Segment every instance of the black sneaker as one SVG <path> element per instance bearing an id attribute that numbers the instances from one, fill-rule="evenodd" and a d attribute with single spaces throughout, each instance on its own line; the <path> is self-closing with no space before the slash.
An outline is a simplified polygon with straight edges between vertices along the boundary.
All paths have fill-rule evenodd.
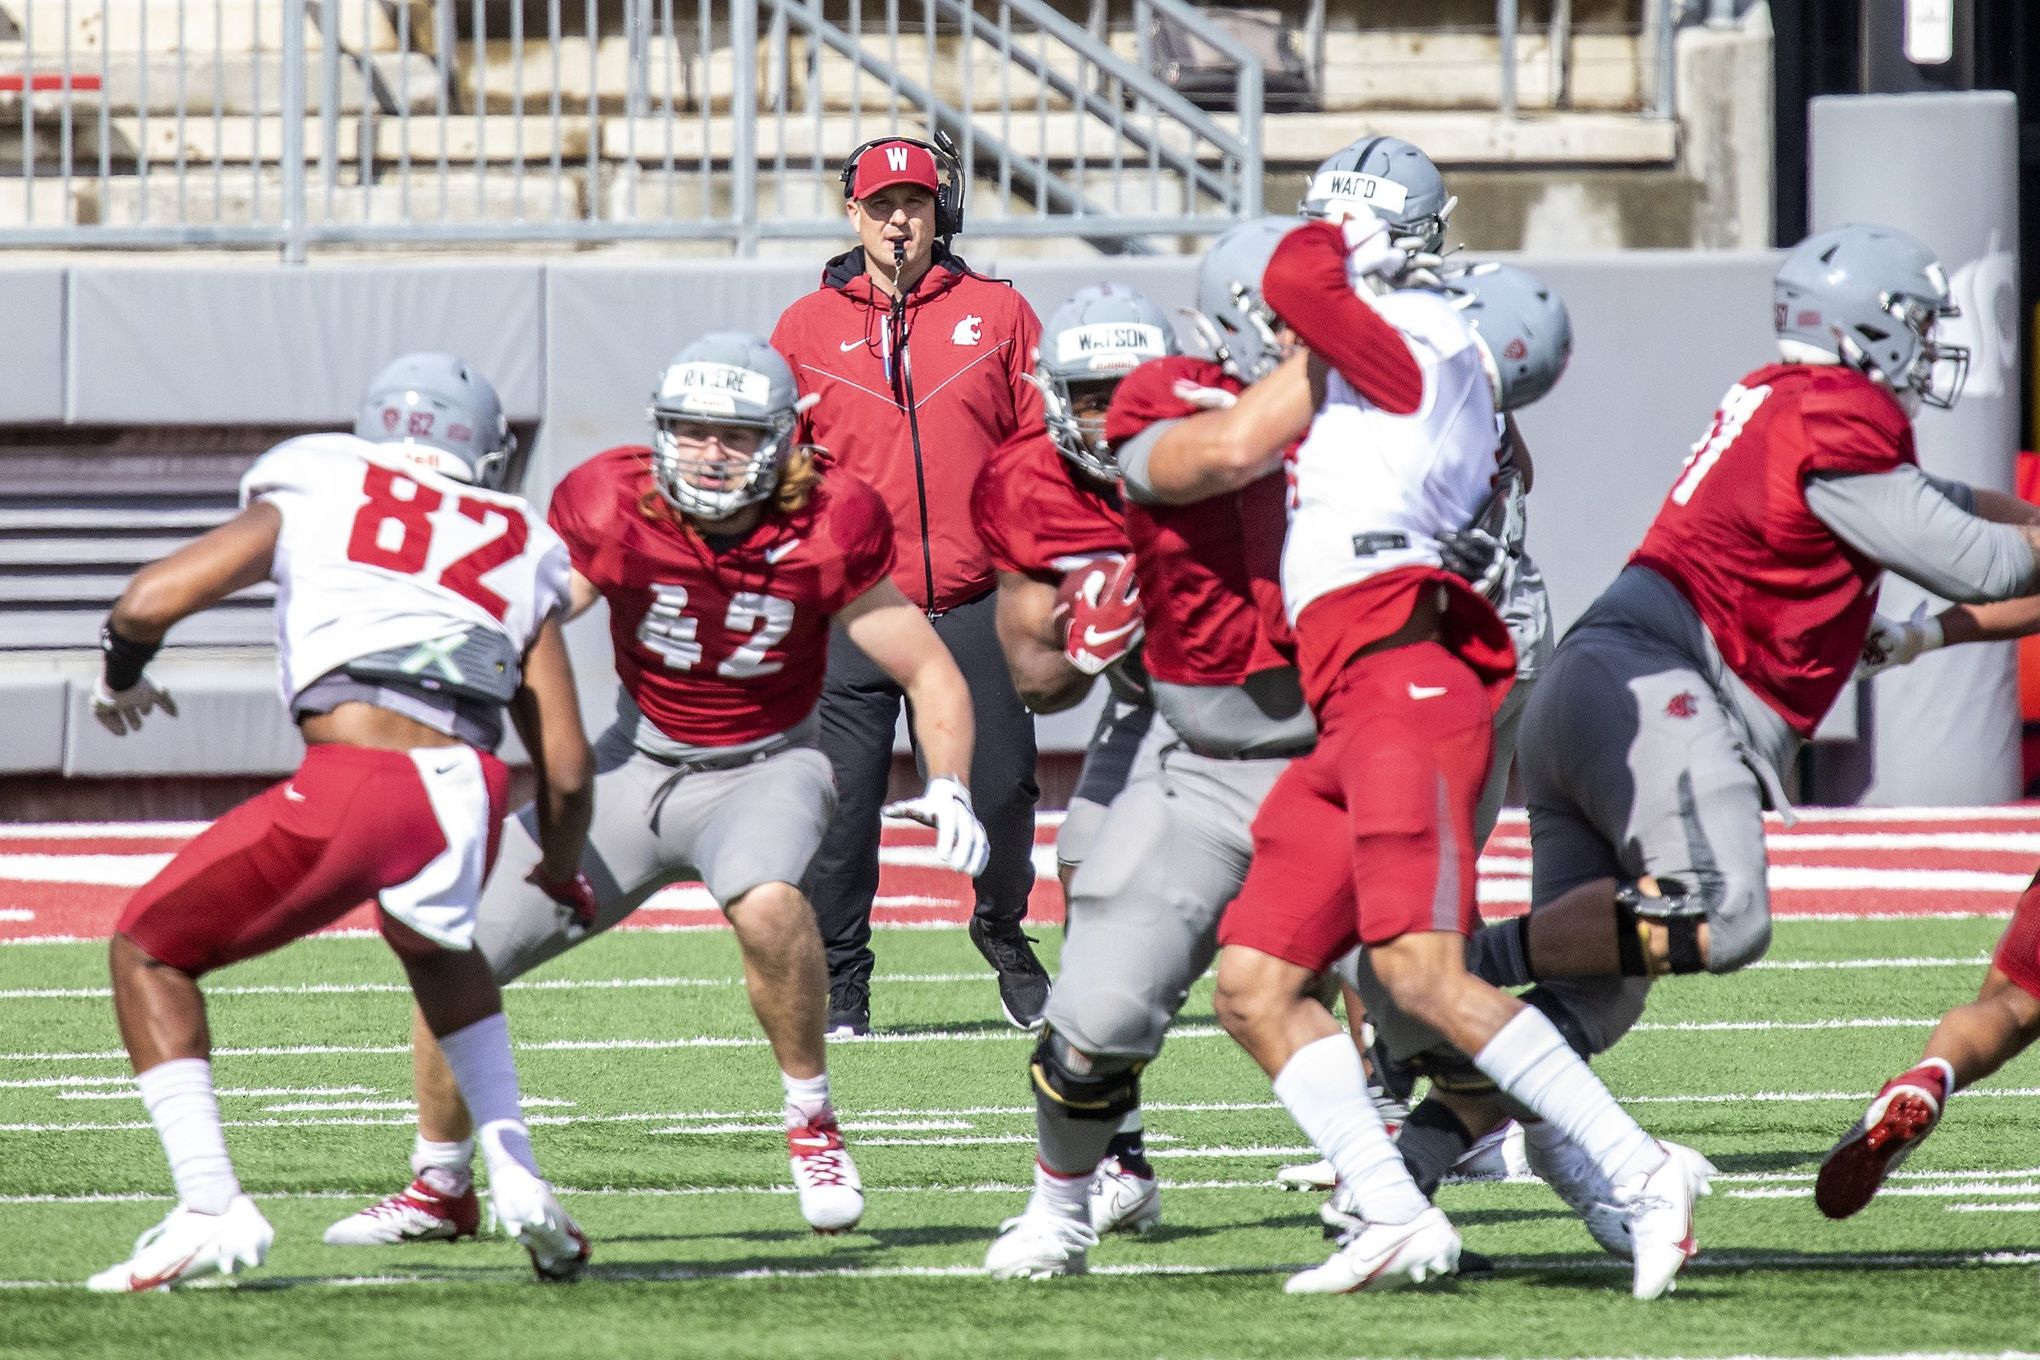
<path id="1" fill-rule="evenodd" d="M 830 1002 L 826 1038 L 837 1039 L 864 1037 L 870 1033 L 869 981 L 861 975 L 832 980 L 830 988 Z"/>
<path id="2" fill-rule="evenodd" d="M 1041 1024 L 1050 990 L 1050 978 L 1034 954 L 1031 940 L 1016 922 L 990 922 L 974 916 L 969 925 L 969 938 L 995 971 L 1002 1007 L 1007 1020 L 1018 1029 L 1033 1030 Z"/>

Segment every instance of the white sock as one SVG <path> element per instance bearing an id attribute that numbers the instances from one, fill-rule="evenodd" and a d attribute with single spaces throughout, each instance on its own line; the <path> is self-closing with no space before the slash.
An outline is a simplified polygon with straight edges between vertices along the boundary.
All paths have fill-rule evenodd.
<path id="1" fill-rule="evenodd" d="M 797 1078 L 782 1072 L 782 1080 L 785 1093 L 785 1126 L 790 1129 L 811 1125 L 832 1113 L 829 1079 L 826 1072 L 811 1078 Z"/>
<path id="2" fill-rule="evenodd" d="M 1407 1223 L 1430 1206 L 1413 1182 L 1369 1096 L 1359 1055 L 1349 1035 L 1341 1033 L 1312 1042 L 1297 1051 L 1274 1079 L 1274 1092 L 1312 1142 L 1334 1166 L 1344 1187 L 1355 1197 L 1364 1216 L 1372 1222 Z"/>
<path id="3" fill-rule="evenodd" d="M 420 1133 L 415 1137 L 411 1165 L 415 1176 L 436 1192 L 451 1197 L 458 1197 L 470 1189 L 472 1184 L 471 1165 L 474 1153 L 474 1142 L 472 1138 L 448 1142 L 432 1141 Z"/>
<path id="4" fill-rule="evenodd" d="M 224 1213 L 242 1191 L 225 1145 L 208 1059 L 174 1059 L 139 1073 L 136 1079 L 146 1107 L 165 1150 L 181 1205 L 209 1214 Z"/>
<path id="5" fill-rule="evenodd" d="M 1091 1175 L 1064 1176 L 1049 1169 L 1037 1159 L 1035 1174 L 1035 1188 L 1027 1209 L 1027 1213 L 1044 1213 L 1089 1224 L 1089 1190 Z"/>
<path id="6" fill-rule="evenodd" d="M 1526 1005 L 1474 1056 L 1475 1065 L 1501 1088 L 1586 1152 L 1616 1187 L 1662 1166 L 1666 1156 L 1661 1146 L 1630 1117 L 1542 1013 Z"/>
<path id="7" fill-rule="evenodd" d="M 501 1170 L 513 1167 L 539 1177 L 521 1110 L 521 1096 L 504 1015 L 500 1011 L 451 1034 L 439 1036 L 439 1045 L 457 1082 L 476 1129 L 475 1137 L 494 1185 Z"/>

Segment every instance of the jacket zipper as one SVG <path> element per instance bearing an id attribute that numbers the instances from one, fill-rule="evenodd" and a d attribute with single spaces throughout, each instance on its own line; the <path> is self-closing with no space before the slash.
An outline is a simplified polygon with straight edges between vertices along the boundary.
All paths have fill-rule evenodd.
<path id="1" fill-rule="evenodd" d="M 889 317 L 889 325 L 893 333 L 894 387 L 896 399 L 905 407 L 908 418 L 916 482 L 925 588 L 925 611 L 931 619 L 938 616 L 932 561 L 931 532 L 923 455 L 908 357 L 904 299 L 897 299 Z"/>

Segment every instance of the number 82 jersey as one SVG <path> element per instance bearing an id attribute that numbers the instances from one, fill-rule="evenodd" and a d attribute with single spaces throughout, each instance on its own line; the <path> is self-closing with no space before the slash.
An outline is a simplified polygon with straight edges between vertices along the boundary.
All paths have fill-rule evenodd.
<path id="1" fill-rule="evenodd" d="M 482 627 L 504 635 L 519 656 L 527 650 L 544 621 L 566 601 L 569 566 L 566 548 L 521 498 L 454 481 L 410 462 L 397 446 L 376 445 L 346 433 L 292 438 L 263 455 L 244 476 L 240 490 L 242 505 L 267 501 L 283 516 L 270 574 L 276 583 L 280 679 L 286 704 L 316 679 L 347 663 L 385 650 L 437 639 L 465 628 Z"/>
<path id="2" fill-rule="evenodd" d="M 874 490 L 838 470 L 816 485 L 806 505 L 790 514 L 769 506 L 750 533 L 712 542 L 676 514 L 653 487 L 648 447 L 622 446 L 599 454 L 570 473 L 555 490 L 548 519 L 566 543 L 575 567 L 607 601 L 617 671 L 625 689 L 648 721 L 669 738 L 691 746 L 724 747 L 770 737 L 793 727 L 813 710 L 821 694 L 830 616 L 890 576 L 894 554 L 891 516 Z"/>

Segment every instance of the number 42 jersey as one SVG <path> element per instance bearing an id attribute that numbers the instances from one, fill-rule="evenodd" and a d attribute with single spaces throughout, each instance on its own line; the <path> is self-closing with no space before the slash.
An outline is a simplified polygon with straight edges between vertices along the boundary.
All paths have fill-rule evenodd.
<path id="1" fill-rule="evenodd" d="M 276 608 L 281 686 L 287 704 L 315 680 L 343 665 L 389 649 L 411 646 L 477 627 L 499 633 L 521 657 L 544 622 L 566 602 L 570 566 L 565 546 L 521 498 L 455 481 L 410 462 L 396 445 L 380 445 L 336 432 L 292 438 L 263 455 L 244 476 L 239 493 L 244 506 L 267 501 L 283 516 L 271 572 L 278 589 Z"/>
<path id="2" fill-rule="evenodd" d="M 555 491 L 548 517 L 569 547 L 574 566 L 608 601 L 616 667 L 624 688 L 645 718 L 670 739 L 690 746 L 725 747 L 767 738 L 794 727 L 813 710 L 821 695 L 831 616 L 890 576 L 894 557 L 892 518 L 875 491 L 846 473 L 834 471 L 815 487 L 805 507 L 787 514 L 769 506 L 747 535 L 709 539 L 674 513 L 652 485 L 649 448 L 625 445 L 597 455 L 570 473 Z"/>

